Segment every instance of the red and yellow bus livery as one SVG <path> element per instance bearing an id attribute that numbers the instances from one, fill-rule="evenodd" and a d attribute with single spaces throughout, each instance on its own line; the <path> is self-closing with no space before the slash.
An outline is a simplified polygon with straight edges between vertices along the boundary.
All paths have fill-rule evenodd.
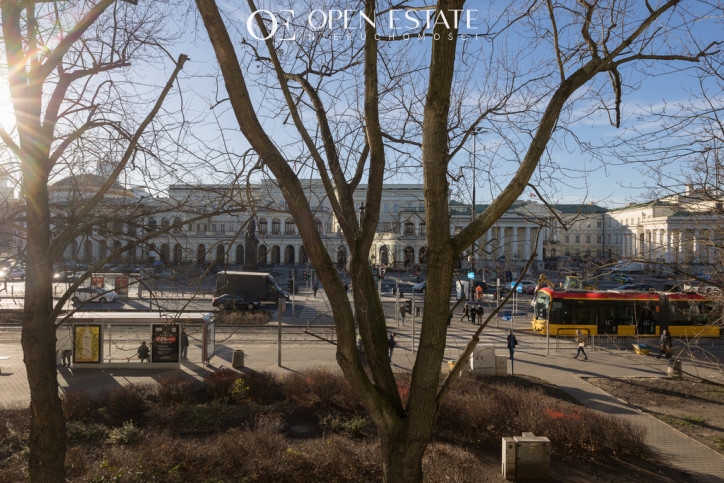
<path id="1" fill-rule="evenodd" d="M 665 327 L 673 337 L 716 337 L 720 335 L 721 311 L 714 302 L 697 293 L 631 292 L 597 291 L 567 291 L 557 292 L 549 287 L 538 290 L 534 300 L 534 317 L 532 323 L 533 329 L 538 332 L 545 333 L 548 324 L 550 335 L 572 335 L 578 328 L 594 336 L 595 334 L 658 336 Z"/>

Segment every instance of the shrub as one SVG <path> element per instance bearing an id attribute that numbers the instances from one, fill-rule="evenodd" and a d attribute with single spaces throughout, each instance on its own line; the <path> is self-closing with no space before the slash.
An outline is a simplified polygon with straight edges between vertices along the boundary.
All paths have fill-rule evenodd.
<path id="1" fill-rule="evenodd" d="M 341 374 L 320 370 L 313 370 L 303 373 L 297 373 L 287 376 L 283 381 L 283 386 L 289 398 L 306 404 L 328 408 L 334 406 L 351 411 L 358 409 L 360 405 L 358 400 L 354 395 L 349 384 Z"/>
<path id="2" fill-rule="evenodd" d="M 89 423 L 78 421 L 68 421 L 66 424 L 66 431 L 69 444 L 77 444 L 92 445 L 104 441 L 108 434 L 108 429 L 105 425 L 94 423 Z"/>
<path id="3" fill-rule="evenodd" d="M 353 416 L 349 418 L 339 415 L 334 415 L 330 414 L 321 418 L 320 425 L 325 431 L 340 433 L 344 432 L 354 437 L 360 436 L 367 425 L 368 422 L 366 418 L 362 416 Z"/>
<path id="4" fill-rule="evenodd" d="M 111 388 L 103 392 L 98 399 L 97 404 L 101 408 L 101 412 L 104 416 L 106 422 L 110 425 L 117 425 L 129 420 L 142 418 L 146 408 L 146 401 L 149 391 L 148 386 L 130 384 L 130 385 Z"/>
<path id="5" fill-rule="evenodd" d="M 226 398 L 230 396 L 232 387 L 237 378 L 239 377 L 237 372 L 223 369 L 208 374 L 204 377 L 204 391 L 210 399 Z"/>
<path id="6" fill-rule="evenodd" d="M 67 420 L 86 420 L 92 418 L 95 414 L 97 410 L 95 398 L 86 391 L 69 391 L 64 394 L 62 402 L 63 407 L 63 411 Z"/>
<path id="7" fill-rule="evenodd" d="M 267 404 L 273 402 L 285 400 L 285 395 L 282 385 L 274 374 L 263 372 L 250 372 L 241 375 L 239 379 L 243 379 L 245 386 L 248 387 L 248 393 L 250 400 L 260 404 Z"/>
<path id="8" fill-rule="evenodd" d="M 140 429 L 134 425 L 133 421 L 125 421 L 121 427 L 112 428 L 108 433 L 108 442 L 112 444 L 123 445 L 129 445 L 140 441 L 142 433 Z"/>
<path id="9" fill-rule="evenodd" d="M 160 376 L 158 382 L 157 395 L 159 404 L 165 406 L 182 402 L 195 400 L 196 386 L 196 382 L 192 379 L 176 377 L 164 377 Z"/>

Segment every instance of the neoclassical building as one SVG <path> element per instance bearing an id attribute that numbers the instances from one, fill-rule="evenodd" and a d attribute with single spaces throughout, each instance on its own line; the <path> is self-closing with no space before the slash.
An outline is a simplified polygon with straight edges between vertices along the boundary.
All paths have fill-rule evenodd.
<path id="1" fill-rule="evenodd" d="M 256 255 L 258 265 L 304 265 L 308 261 L 301 239 L 278 186 L 269 179 L 241 188 L 208 184 L 170 185 L 163 196 L 151 196 L 145 189 L 113 185 L 93 214 L 92 221 L 82 223 L 81 233 L 65 250 L 63 259 L 89 263 L 111 256 L 110 264 L 130 264 L 156 262 L 175 264 L 244 264 L 247 256 L 246 238 L 252 231 L 257 242 Z M 723 219 L 721 198 L 704 197 L 689 186 L 685 194 L 608 210 L 593 204 L 545 205 L 536 201 L 517 201 L 468 251 L 459 263 L 462 269 L 493 267 L 511 269 L 522 267 L 532 257 L 534 270 L 541 271 L 547 261 L 573 256 L 591 260 L 631 259 L 722 266 Z M 378 229 L 369 254 L 370 263 L 401 268 L 424 266 L 427 261 L 426 228 L 423 184 L 387 184 L 383 189 Z M 105 179 L 102 175 L 85 174 L 62 179 L 49 187 L 56 231 L 60 230 L 69 219 L 74 221 L 85 201 L 94 195 Z M 330 257 L 342 268 L 348 263 L 349 250 L 319 179 L 302 180 L 315 216 L 317 226 Z M 471 205 L 450 200 L 451 235 L 458 233 L 471 221 Z M 353 196 L 358 210 L 364 209 L 366 186 L 360 185 Z M 22 252 L 23 237 L 15 233 L 15 251 Z M 480 214 L 488 205 L 475 205 L 475 213 Z M 159 227 L 169 227 L 165 233 L 154 235 Z M 134 240 L 138 245 L 130 249 L 122 248 Z"/>

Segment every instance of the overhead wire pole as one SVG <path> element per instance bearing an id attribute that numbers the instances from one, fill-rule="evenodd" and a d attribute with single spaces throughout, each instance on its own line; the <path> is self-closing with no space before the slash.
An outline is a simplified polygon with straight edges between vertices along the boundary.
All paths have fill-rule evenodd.
<path id="1" fill-rule="evenodd" d="M 476 144 L 477 134 L 481 132 L 481 128 L 476 128 L 472 131 L 473 137 L 472 168 L 472 187 L 471 210 L 471 223 L 473 223 L 475 219 L 476 188 Z M 476 242 L 474 239 L 471 246 L 471 267 L 474 275 L 476 271 Z M 470 300 L 473 300 L 473 294 L 475 282 L 475 274 L 473 279 L 469 285 L 468 295 Z"/>

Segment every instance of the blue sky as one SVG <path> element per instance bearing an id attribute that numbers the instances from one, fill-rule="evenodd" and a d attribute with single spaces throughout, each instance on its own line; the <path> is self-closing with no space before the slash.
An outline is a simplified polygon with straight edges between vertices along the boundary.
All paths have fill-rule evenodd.
<path id="1" fill-rule="evenodd" d="M 662 76 L 663 69 L 655 67 L 642 74 L 632 67 L 623 68 L 622 73 L 637 88 L 625 91 L 622 100 L 623 123 L 621 130 L 611 127 L 600 103 L 591 97 L 580 99 L 560 123 L 572 132 L 565 137 L 559 136 L 549 147 L 550 158 L 557 168 L 551 170 L 551 162 L 544 159 L 539 173 L 545 178 L 539 183 L 534 181 L 552 202 L 594 202 L 609 206 L 616 206 L 643 198 L 646 194 L 642 187 L 652 178 L 641 165 L 629 165 L 600 150 L 593 154 L 581 150 L 573 140 L 573 134 L 581 141 L 599 145 L 627 136 L 629 129 L 640 125 L 639 111 L 664 103 L 691 102 L 692 77 L 690 72 Z M 531 46 L 528 32 L 503 31 L 493 44 L 487 40 L 473 39 L 458 45 L 460 70 L 456 78 L 465 88 L 463 107 L 465 119 L 470 120 L 480 102 L 489 101 L 506 69 L 518 69 L 524 79 L 532 79 L 537 74 L 538 62 L 552 60 L 552 48 L 547 36 L 537 45 Z M 219 125 L 210 113 L 208 106 L 225 97 L 222 82 L 214 78 L 218 73 L 216 61 L 200 21 L 189 16 L 176 27 L 187 30 L 183 40 L 168 50 L 174 55 L 181 52 L 191 55 L 180 80 L 184 90 L 184 102 L 191 118 L 205 120 L 192 130 L 203 139 L 204 144 L 189 140 L 189 151 L 197 151 L 219 145 Z M 479 136 L 477 144 L 477 202 L 489 202 L 515 169 L 529 137 L 507 125 L 500 133 Z M 275 109 L 278 105 L 260 103 L 257 111 L 277 142 L 290 157 L 302 149 L 298 138 Z M 351 116 L 359 107 L 359 78 L 345 78 L 334 93 L 340 96 L 329 109 L 337 117 Z M 420 172 L 412 163 L 420 157 L 417 148 L 401 147 L 401 153 L 389 150 L 389 165 L 401 162 L 405 165 L 398 175 L 390 176 L 389 182 L 421 183 Z M 225 102 L 214 109 L 226 136 L 226 143 L 237 155 L 249 148 Z M 251 38 L 246 30 L 248 8 L 239 3 L 219 1 L 220 8 L 226 13 L 233 38 L 239 41 L 242 34 L 260 49 L 264 47 Z M 249 60 L 250 48 L 238 45 L 237 53 L 248 70 L 247 81 L 255 99 L 260 101 L 273 93 L 263 85 L 268 78 L 257 73 L 258 63 Z M 393 58 L 424 64 L 429 56 L 430 40 L 393 43 Z M 451 173 L 464 173 L 465 179 L 455 192 L 458 199 L 470 199 L 470 139 L 452 163 Z M 716 17 L 696 26 L 696 33 L 704 42 L 721 36 L 721 23 Z M 486 14 L 500 14 L 498 3 L 468 2 L 467 9 L 487 10 L 470 14 L 480 20 Z M 519 49 L 520 57 L 506 60 L 506 65 L 488 63 L 500 50 L 502 42 L 511 50 Z M 601 92 L 606 104 L 610 106 L 612 97 L 610 84 L 604 76 L 599 76 L 591 93 Z M 170 68 L 168 62 L 156 71 L 146 70 L 143 74 L 162 83 Z M 230 164 L 238 163 L 238 156 L 218 157 L 215 162 L 227 173 Z M 342 2 L 329 0 L 313 2 L 319 10 L 339 9 Z M 575 42 L 579 30 L 560 28 L 562 41 Z M 667 39 L 668 44 L 676 46 L 689 41 L 682 30 Z M 0 88 L 0 122 L 7 125 L 4 114 L 6 96 L 4 83 Z M 258 1 L 259 9 L 281 10 L 282 2 Z M 422 93 L 427 79 L 424 73 L 415 78 L 411 87 Z M 298 2 L 288 2 L 303 18 L 312 11 Z M 392 97 L 383 100 L 389 118 L 401 113 L 389 108 Z M 330 43 L 340 50 L 350 43 L 342 37 Z M 401 27 L 411 23 L 401 11 L 396 16 Z M 314 118 L 308 112 L 303 115 L 307 126 L 313 130 Z M 205 180 L 222 179 L 220 174 L 206 174 L 197 178 Z M 471 33 L 479 31 L 484 25 L 473 20 Z M 351 13 L 351 26 L 359 26 L 359 17 Z M 495 82 L 483 79 L 486 72 L 498 77 Z M 534 119 L 519 120 L 529 129 Z M 496 127 L 504 125 L 505 115 L 495 121 Z M 292 60 L 287 65 L 292 71 L 300 66 Z M 574 61 L 567 65 L 567 72 L 579 65 Z M 534 108 L 539 108 L 546 99 L 544 94 Z M 452 133 L 454 140 L 461 132 L 457 131 Z M 281 43 L 284 49 L 292 43 Z M 422 110 L 420 103 L 412 108 Z M 543 21 L 538 28 L 548 27 Z"/>

